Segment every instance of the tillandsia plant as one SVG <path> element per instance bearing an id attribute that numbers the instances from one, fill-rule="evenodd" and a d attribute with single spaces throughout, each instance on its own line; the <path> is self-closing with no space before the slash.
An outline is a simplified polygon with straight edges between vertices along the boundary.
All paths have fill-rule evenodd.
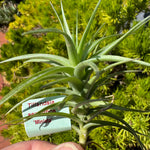
<path id="1" fill-rule="evenodd" d="M 110 109 L 114 109 L 122 111 L 130 111 L 145 112 L 149 110 L 138 110 L 122 107 L 114 104 L 114 97 L 113 95 L 102 97 L 95 99 L 94 94 L 99 87 L 104 85 L 113 77 L 118 74 L 134 72 L 138 72 L 138 70 L 126 70 L 109 74 L 109 70 L 119 65 L 124 64 L 129 62 L 150 67 L 150 63 L 135 59 L 120 56 L 112 55 L 111 54 L 112 49 L 116 47 L 119 43 L 146 23 L 150 20 L 150 16 L 149 16 L 137 24 L 127 32 L 120 37 L 116 40 L 111 43 L 100 49 L 99 48 L 99 44 L 104 40 L 115 36 L 117 35 L 105 36 L 99 39 L 96 38 L 99 32 L 102 27 L 99 28 L 91 38 L 91 39 L 87 41 L 87 37 L 92 23 L 95 15 L 100 4 L 101 0 L 99 0 L 92 14 L 80 40 L 78 36 L 78 14 L 76 17 L 76 34 L 71 34 L 65 15 L 62 3 L 61 3 L 62 21 L 51 2 L 50 3 L 60 23 L 62 30 L 54 28 L 42 29 L 30 31 L 22 34 L 24 35 L 28 34 L 47 33 L 49 32 L 63 35 L 66 44 L 68 57 L 66 58 L 61 56 L 49 54 L 30 54 L 14 57 L 4 61 L 0 62 L 1 64 L 8 62 L 22 60 L 26 60 L 25 63 L 34 62 L 46 63 L 50 64 L 50 67 L 44 70 L 38 72 L 32 76 L 25 80 L 3 97 L 4 98 L 0 101 L 0 105 L 1 105 L 9 100 L 13 96 L 28 87 L 36 83 L 48 81 L 48 84 L 42 86 L 40 91 L 24 99 L 18 103 L 5 114 L 8 114 L 23 103 L 33 98 L 38 98 L 46 95 L 61 94 L 66 96 L 62 102 L 58 102 L 47 107 L 35 114 L 27 117 L 21 118 L 15 121 L 16 123 L 29 120 L 34 117 L 41 116 L 57 116 L 70 118 L 74 123 L 71 127 L 79 134 L 79 142 L 85 149 L 88 136 L 91 131 L 96 128 L 106 126 L 114 126 L 128 131 L 133 134 L 142 149 L 146 149 L 143 143 L 141 142 L 137 132 L 125 121 L 121 118 L 114 114 L 109 111 Z M 54 107 L 59 110 L 69 105 L 70 110 L 70 114 L 60 112 L 42 113 L 46 110 Z M 100 115 L 105 116 L 112 118 L 117 121 L 112 122 L 107 120 L 101 120 L 96 117 Z M 99 63 L 103 62 L 107 62 L 108 65 L 102 68 L 99 67 Z M 53 87 L 51 86 L 59 83 L 60 87 Z"/>

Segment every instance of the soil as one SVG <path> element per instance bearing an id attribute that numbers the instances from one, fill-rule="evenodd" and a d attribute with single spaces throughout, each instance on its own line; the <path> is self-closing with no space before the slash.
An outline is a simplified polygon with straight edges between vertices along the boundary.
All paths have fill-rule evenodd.
<path id="1" fill-rule="evenodd" d="M 4 129 L 8 129 L 7 128 L 6 124 L 5 126 L 0 127 L 0 150 L 5 147 L 10 145 L 10 140 L 5 138 L 1 135 L 1 131 Z M 7 43 L 7 41 L 5 37 L 5 34 L 1 32 L 0 33 L 0 48 L 2 45 L 3 44 Z M 0 76 L 0 92 L 5 85 L 6 85 L 4 77 L 1 75 Z M 0 125 L 3 124 L 3 121 L 0 121 Z M 0 96 L 0 100 L 2 97 L 3 96 Z"/>

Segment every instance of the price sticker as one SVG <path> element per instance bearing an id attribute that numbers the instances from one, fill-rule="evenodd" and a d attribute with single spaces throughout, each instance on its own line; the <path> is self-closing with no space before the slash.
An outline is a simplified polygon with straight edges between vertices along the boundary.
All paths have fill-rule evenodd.
<path id="1" fill-rule="evenodd" d="M 60 132 L 64 131 L 71 130 L 71 120 L 68 118 L 61 117 L 55 116 L 38 116 L 40 117 L 35 117 L 29 120 L 24 123 L 25 129 L 28 136 L 28 137 L 32 137 L 44 135 Z M 23 103 L 22 106 L 22 113 L 23 117 L 26 117 L 34 114 L 41 110 L 49 105 L 62 101 L 65 97 L 66 96 L 54 96 L 52 97 L 40 98 L 36 99 L 32 99 Z M 45 111 L 42 113 L 57 112 L 70 113 L 69 111 L 69 107 L 65 107 L 60 110 L 58 112 L 58 110 L 54 108 Z"/>

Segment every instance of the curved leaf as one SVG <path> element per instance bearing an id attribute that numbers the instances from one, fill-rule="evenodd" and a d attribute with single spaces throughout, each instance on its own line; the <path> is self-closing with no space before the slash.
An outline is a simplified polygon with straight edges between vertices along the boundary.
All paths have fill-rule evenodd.
<path id="1" fill-rule="evenodd" d="M 92 88 L 94 88 L 92 87 L 96 85 L 95 84 L 99 77 L 103 72 L 108 70 L 109 69 L 121 64 L 129 62 L 129 60 L 127 61 L 122 61 L 115 63 L 111 64 L 108 66 L 99 71 L 97 76 L 93 76 L 90 80 L 89 78 L 89 81 L 85 84 L 84 91 L 86 95 L 86 99 L 87 97 L 89 99 L 93 92 Z M 88 62 L 87 60 L 86 62 Z"/>
<path id="2" fill-rule="evenodd" d="M 82 54 L 84 54 L 83 49 L 83 47 L 85 43 L 87 37 L 87 33 L 88 34 L 92 23 L 96 13 L 100 4 L 101 0 L 99 0 L 92 14 L 91 15 L 91 16 L 85 30 L 81 39 L 80 44 L 79 42 L 78 53 L 80 58 L 82 58 Z"/>
<path id="3" fill-rule="evenodd" d="M 63 79 L 67 77 L 66 75 L 60 74 L 52 74 L 45 76 L 41 78 L 40 79 L 35 81 L 35 83 L 44 81 L 51 80 Z M 42 89 L 42 88 L 43 87 L 39 88 Z"/>
<path id="4" fill-rule="evenodd" d="M 108 126 L 112 126 L 119 127 L 126 130 L 130 132 L 130 130 L 126 127 L 120 124 L 114 122 L 99 120 L 95 120 L 91 121 L 91 122 L 86 124 L 84 127 L 84 128 L 88 129 L 89 133 L 90 132 L 94 129 L 98 127 Z"/>
<path id="5" fill-rule="evenodd" d="M 82 81 L 75 77 L 65 77 L 61 79 L 59 79 L 57 80 L 49 83 L 41 87 L 42 88 L 49 88 L 51 86 L 60 82 L 61 83 L 67 83 L 65 82 L 70 83 L 71 83 L 73 87 L 74 88 L 78 90 L 79 91 L 81 91 L 83 87 L 83 83 L 81 82 Z"/>
<path id="6" fill-rule="evenodd" d="M 101 56 L 96 56 L 89 59 L 90 62 L 90 60 L 96 63 L 103 61 L 115 62 L 124 61 L 128 61 L 126 62 L 131 61 L 138 64 L 150 67 L 150 63 L 138 60 L 130 58 L 120 56 L 112 55 L 99 55 Z"/>
<path id="7" fill-rule="evenodd" d="M 59 94 L 68 95 L 75 94 L 73 91 L 68 89 L 64 87 L 60 87 L 56 88 L 53 88 L 41 91 L 34 94 L 26 98 L 18 103 L 9 110 L 6 114 L 6 115 L 13 111 L 13 110 L 19 106 L 23 103 L 29 100 L 34 98 L 38 98 L 44 96 L 44 95 Z"/>
<path id="8" fill-rule="evenodd" d="M 14 61 L 21 60 L 30 59 L 28 60 L 33 59 L 41 59 L 46 61 L 51 60 L 49 61 L 53 61 L 59 64 L 66 66 L 70 66 L 69 60 L 63 57 L 55 55 L 47 54 L 25 54 L 27 55 L 23 55 L 11 58 L 0 62 L 0 65 L 2 63 Z"/>
<path id="9" fill-rule="evenodd" d="M 140 70 L 125 70 L 117 72 L 116 72 L 108 75 L 103 78 L 100 79 L 96 82 L 95 87 L 98 87 L 102 85 L 106 84 L 106 81 L 112 78 L 116 75 L 118 75 L 126 73 L 132 73 L 143 72 Z"/>
<path id="10" fill-rule="evenodd" d="M 70 64 L 74 66 L 79 62 L 78 59 L 77 52 L 74 44 L 72 40 L 68 34 L 62 31 L 55 28 L 49 28 L 47 29 L 42 29 L 29 31 L 24 33 L 23 35 L 29 34 L 40 33 L 49 33 L 47 32 L 62 34 L 64 37 L 66 41 L 67 50 L 70 63 L 72 63 Z"/>
<path id="11" fill-rule="evenodd" d="M 75 106 L 72 110 L 73 113 L 75 113 L 78 108 L 84 105 L 91 106 L 95 106 L 90 103 L 101 102 L 99 101 L 103 102 L 101 103 L 103 106 L 106 105 L 103 101 L 107 101 L 111 100 L 107 98 L 96 99 L 86 100 L 83 98 L 82 97 L 82 101 L 81 101 L 75 105 Z M 94 109 L 95 109 L 95 108 L 94 107 Z"/>
<path id="12" fill-rule="evenodd" d="M 128 127 L 121 125 L 120 124 L 108 121 L 97 120 L 93 120 L 95 121 L 92 121 L 84 126 L 84 128 L 88 129 L 88 134 L 93 130 L 99 127 L 107 126 L 111 126 L 118 127 L 125 130 L 129 132 L 135 136 L 133 133 Z M 140 140 L 138 137 L 138 140 L 136 136 L 137 141 L 140 143 L 140 148 L 141 146 L 142 150 L 146 150 L 146 148 Z"/>
<path id="13" fill-rule="evenodd" d="M 58 66 L 62 65 L 56 62 L 43 59 L 30 59 L 26 61 L 23 62 L 26 63 L 35 62 L 42 63 L 46 63 L 54 66 Z"/>
<path id="14" fill-rule="evenodd" d="M 64 26 L 65 31 L 70 37 L 71 38 L 72 38 L 68 25 L 66 19 L 63 7 L 62 0 L 61 2 L 61 7 L 62 15 Z"/>
<path id="15" fill-rule="evenodd" d="M 81 122 L 78 118 L 71 114 L 64 113 L 60 112 L 52 112 L 50 113 L 40 113 L 38 114 L 37 112 L 37 114 L 26 117 L 22 118 L 25 119 L 30 119 L 34 117 L 45 116 L 57 116 L 69 118 L 74 121 L 78 123 L 82 123 Z"/>
<path id="16" fill-rule="evenodd" d="M 121 118 L 109 112 L 105 111 L 106 112 L 102 112 L 102 115 L 104 115 L 112 118 L 122 123 L 128 128 L 129 132 L 133 134 L 136 139 L 139 143 L 141 148 L 144 149 L 145 149 L 145 147 L 141 141 L 140 140 L 140 139 L 136 133 L 136 131 L 134 131 L 134 129 L 125 121 Z"/>
<path id="17" fill-rule="evenodd" d="M 0 125 L 0 126 L 5 125 L 9 125 L 16 124 L 14 125 L 25 122 L 35 117 L 46 116 L 53 116 L 51 117 L 55 116 L 53 117 L 57 116 L 62 117 L 69 118 L 79 124 L 83 123 L 76 117 L 74 115 L 61 112 L 51 112 L 49 113 L 36 113 L 36 114 L 25 117 L 22 117 L 18 119 L 10 121 L 7 123 Z"/>
<path id="18" fill-rule="evenodd" d="M 93 96 L 92 95 L 92 93 L 94 93 L 94 90 L 95 92 L 97 88 L 103 85 L 105 85 L 109 83 L 111 81 L 108 81 L 116 75 L 122 74 L 125 73 L 132 73 L 143 72 L 140 70 L 124 70 L 122 71 L 116 72 L 108 75 L 103 78 L 101 78 L 96 82 L 91 90 L 90 94 L 91 94 L 89 97 Z"/>
<path id="19" fill-rule="evenodd" d="M 78 48 L 78 12 L 77 10 L 76 17 L 76 48 Z"/>
<path id="20" fill-rule="evenodd" d="M 140 110 L 134 109 L 123 107 L 113 104 L 111 108 L 112 109 L 121 110 L 122 111 L 126 111 L 139 112 L 144 112 L 142 113 L 146 112 L 144 113 L 149 112 L 150 112 L 150 110 Z"/>
<path id="21" fill-rule="evenodd" d="M 91 42 L 93 43 L 89 45 L 91 46 L 87 48 L 88 49 L 83 51 L 85 51 L 83 56 L 83 60 L 85 60 L 90 53 L 94 50 L 94 48 L 104 40 L 112 37 L 118 36 L 121 34 L 114 34 L 116 35 L 112 35 L 104 37 L 103 37 L 93 42 Z"/>
<path id="22" fill-rule="evenodd" d="M 94 71 L 98 79 L 99 75 L 99 69 L 96 64 L 95 64 L 91 61 L 87 61 L 89 60 L 81 62 L 75 67 L 74 71 L 74 75 L 78 78 L 82 79 L 84 77 L 85 73 L 85 68 L 87 67 L 91 67 Z"/>
<path id="23" fill-rule="evenodd" d="M 105 47 L 101 49 L 103 51 L 99 53 L 101 54 L 99 55 L 104 55 L 108 53 L 116 46 L 123 40 L 128 36 L 137 30 L 142 26 L 147 23 L 150 19 L 150 16 L 147 17 L 141 21 L 132 28 L 126 33 L 121 37 L 115 41 L 110 44 L 109 44 Z"/>
<path id="24" fill-rule="evenodd" d="M 72 74 L 73 68 L 69 67 L 57 66 L 59 67 L 50 68 L 46 69 L 35 74 L 31 77 L 26 80 L 25 80 L 22 82 L 8 93 L 8 94 L 5 95 L 0 102 L 0 105 L 7 101 L 8 99 L 17 93 L 26 88 L 34 83 L 38 80 L 48 75 L 59 72 L 65 72 L 69 74 Z"/>
<path id="25" fill-rule="evenodd" d="M 63 26 L 63 24 L 56 10 L 50 0 L 50 4 L 58 19 L 63 31 L 65 31 L 65 30 Z"/>

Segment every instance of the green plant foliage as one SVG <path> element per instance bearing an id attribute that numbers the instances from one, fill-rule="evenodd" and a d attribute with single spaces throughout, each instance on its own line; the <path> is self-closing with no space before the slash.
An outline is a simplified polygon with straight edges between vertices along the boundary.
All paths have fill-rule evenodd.
<path id="1" fill-rule="evenodd" d="M 147 12 L 148 10 L 148 3 L 150 3 L 146 0 L 147 1 L 141 0 L 121 0 L 109 1 L 105 0 L 103 1 L 102 2 L 102 9 L 104 13 L 105 19 L 106 17 L 105 22 L 106 22 L 111 25 L 115 25 L 115 30 L 119 32 L 122 29 L 129 29 L 130 27 L 131 22 L 135 19 L 136 15 L 140 12 L 143 11 Z"/>
<path id="2" fill-rule="evenodd" d="M 36 137 L 30 138 L 27 136 L 25 131 L 24 126 L 23 124 L 19 124 L 19 125 L 10 126 L 9 128 L 4 130 L 2 134 L 4 137 L 8 138 L 12 137 L 11 142 L 13 143 L 22 142 L 20 141 L 36 140 L 41 140 L 48 141 L 52 143 L 59 144 L 59 143 L 72 141 L 77 142 L 78 136 L 77 138 L 77 134 L 73 131 L 61 132 L 62 137 L 61 135 L 60 137 L 60 133 L 58 133 L 51 135 L 40 136 Z M 13 132 L 16 130 L 17 128 L 17 132 Z M 16 114 L 14 117 L 16 118 Z M 13 138 L 14 137 L 16 138 Z"/>
<path id="3" fill-rule="evenodd" d="M 49 136 L 50 140 L 51 143 L 60 144 L 61 143 L 73 141 L 74 142 L 78 142 L 78 136 L 75 131 L 67 131 L 65 132 L 57 133 Z M 62 136 L 59 135 L 62 134 Z M 63 140 L 62 138 L 63 136 Z"/>
<path id="4" fill-rule="evenodd" d="M 35 140 L 44 140 L 49 141 L 49 137 L 50 137 L 49 135 L 45 136 L 44 135 L 44 139 L 43 136 L 36 137 L 32 138 L 29 138 L 26 134 L 25 129 L 24 131 L 24 126 L 25 125 L 22 124 L 18 125 L 12 126 L 7 129 L 4 130 L 2 134 L 3 136 L 8 138 L 12 137 L 11 142 L 13 143 L 22 142 L 20 141 Z M 16 130 L 17 128 L 17 132 L 13 132 Z M 13 138 L 14 137 L 16 138 Z"/>
<path id="5" fill-rule="evenodd" d="M 19 55 L 30 53 L 39 53 L 43 51 L 44 53 L 44 46 L 45 48 L 44 42 L 40 39 L 35 38 L 31 36 L 25 37 L 24 37 L 21 35 L 22 31 L 22 29 L 17 29 L 19 30 L 13 30 L 12 33 L 12 41 L 14 42 L 7 44 L 3 45 L 1 49 L 1 53 L 2 57 L 1 60 L 7 59 L 9 57 L 13 57 Z M 33 68 L 33 64 L 22 65 L 24 66 L 20 67 L 20 71 L 18 67 L 23 63 L 19 62 L 15 62 L 5 66 L 1 66 L 0 69 L 1 70 L 4 72 L 7 72 L 7 76 L 6 77 L 8 81 L 14 81 L 19 78 L 15 77 L 18 76 L 20 76 L 20 79 L 24 79 L 21 77 L 26 77 L 33 73 L 34 72 L 38 71 L 43 65 L 37 65 L 35 64 Z M 7 51 L 4 50 L 7 49 Z"/>
<path id="6" fill-rule="evenodd" d="M 122 53 L 124 56 L 129 57 L 141 58 L 146 61 L 149 62 L 150 62 L 150 54 L 149 56 L 150 50 L 150 45 L 149 36 L 148 36 L 150 33 L 150 26 L 146 25 L 148 26 L 144 26 L 142 30 L 141 28 L 138 32 L 137 36 L 134 35 L 134 33 L 131 37 L 130 35 L 130 39 L 127 39 L 121 44 L 120 45 L 121 48 L 120 53 Z M 130 49 L 129 53 L 127 53 L 125 52 L 129 49 Z M 130 40 L 133 39 L 135 40 Z M 125 46 L 126 44 L 126 48 Z"/>
<path id="7" fill-rule="evenodd" d="M 123 86 L 118 86 L 117 90 L 113 94 L 115 97 L 115 104 L 126 107 L 134 109 L 149 109 L 149 100 L 150 96 L 149 92 L 147 92 L 150 88 L 149 84 L 150 78 L 148 77 L 140 78 L 135 76 L 135 74 L 126 74 L 126 79 L 125 83 L 129 83 Z M 131 150 L 133 147 L 137 147 L 135 139 L 133 138 L 131 134 L 130 134 L 124 130 L 119 130 L 118 128 L 110 127 L 107 127 L 103 128 L 98 128 L 92 131 L 90 136 L 95 143 L 99 143 L 100 146 L 104 149 L 121 149 L 125 150 L 130 148 Z M 146 145 L 147 149 L 149 149 L 149 145 L 148 143 L 150 143 L 149 138 L 149 115 L 135 112 L 128 111 L 124 112 L 110 110 L 114 113 L 118 115 L 123 117 L 134 129 L 141 133 L 145 134 L 147 136 L 141 136 L 141 141 L 142 139 L 143 143 L 147 143 Z"/>
<path id="8" fill-rule="evenodd" d="M 14 3 L 13 4 L 11 0 L 10 2 L 6 3 L 6 2 L 2 4 L 2 6 L 0 8 L 0 26 L 4 25 L 8 25 L 10 22 L 14 21 L 14 19 L 13 15 L 15 14 L 19 15 L 19 13 L 17 9 L 17 7 Z"/>
<path id="9" fill-rule="evenodd" d="M 86 106 L 88 98 L 98 99 L 107 95 L 114 95 L 115 99 L 114 104 L 124 107 L 145 110 L 149 110 L 146 106 L 148 99 L 144 97 L 145 103 L 140 104 L 139 99 L 142 98 L 142 92 L 138 91 L 135 95 L 134 101 L 130 99 L 132 95 L 133 84 L 137 87 L 137 82 L 139 79 L 135 76 L 142 77 L 141 71 L 145 70 L 144 76 L 147 77 L 149 71 L 139 65 L 135 65 L 128 59 L 121 57 L 113 57 L 113 55 L 120 55 L 133 58 L 141 58 L 146 61 L 149 62 L 147 54 L 149 53 L 145 38 L 148 36 L 149 28 L 141 29 L 139 33 L 135 34 L 139 36 L 131 35 L 120 44 L 110 53 L 114 54 L 110 57 L 104 53 L 110 51 L 113 46 L 121 41 L 118 40 L 112 43 L 110 47 L 105 47 L 109 43 L 110 43 L 118 37 L 116 36 L 105 40 L 99 44 L 98 38 L 104 37 L 113 34 L 118 33 L 121 29 L 128 29 L 131 22 L 135 17 L 137 12 L 146 8 L 148 1 L 135 3 L 134 1 L 114 1 L 113 5 L 108 5 L 111 1 L 102 1 L 101 5 L 96 15 L 90 30 L 87 28 L 84 30 L 97 1 L 81 1 L 80 3 L 77 1 L 73 2 L 68 0 L 68 2 L 63 2 L 66 17 L 69 22 L 70 31 L 67 30 L 68 26 L 65 23 L 61 32 L 61 27 L 48 1 L 27 1 L 19 5 L 19 10 L 23 15 L 20 17 L 15 17 L 16 21 L 10 24 L 10 29 L 8 33 L 8 38 L 12 43 L 2 47 L 2 59 L 5 60 L 11 57 L 31 53 L 46 53 L 63 56 L 65 58 L 69 58 L 70 63 L 69 67 L 73 66 L 74 72 L 73 78 L 80 83 L 80 81 L 84 82 L 85 86 L 81 95 L 80 94 L 82 83 L 78 86 L 73 83 L 69 90 L 73 90 L 74 94 L 81 96 L 82 102 L 76 105 L 72 111 L 76 117 L 80 105 L 88 109 Z M 125 128 L 121 123 L 126 124 L 121 120 L 119 125 L 119 121 L 115 121 L 116 117 L 110 114 L 105 113 L 95 118 L 92 124 L 97 126 L 97 122 L 102 127 L 93 130 L 90 134 L 90 139 L 100 145 L 104 149 L 120 149 L 136 146 L 137 143 L 131 134 L 121 128 L 126 129 L 136 136 L 135 132 L 128 126 Z M 39 71 L 44 69 L 49 66 L 48 64 L 36 63 L 25 63 L 18 61 L 13 63 L 5 69 L 3 65 L 0 66 L 2 71 L 6 71 L 9 81 L 14 81 L 14 76 L 11 76 L 15 73 L 15 82 L 19 83 L 25 78 L 20 78 L 30 76 Z M 121 111 L 113 109 L 108 112 L 110 112 L 125 120 L 129 125 L 133 125 L 133 129 L 137 131 L 141 128 L 141 133 L 148 134 L 147 125 L 149 121 L 147 113 L 143 115 L 133 112 Z M 20 101 L 38 91 L 38 87 L 42 86 L 38 83 L 38 86 L 31 86 L 30 90 L 23 90 L 25 94 L 19 93 L 4 104 L 3 110 L 8 110 Z M 77 141 L 76 135 L 76 134 L 69 132 L 68 133 L 52 135 L 51 140 L 55 143 L 59 143 L 67 141 Z M 85 44 L 98 29 L 98 26 L 103 24 L 103 22 L 106 22 L 102 29 L 95 37 L 92 47 L 98 46 L 92 54 L 93 49 L 91 47 Z M 98 104 L 92 107 L 97 107 L 96 111 L 92 108 L 88 112 L 97 114 L 100 109 L 104 111 L 111 108 L 108 104 L 111 105 L 111 103 L 104 103 L 102 104 L 98 102 Z M 31 29 L 42 29 L 35 32 L 34 36 L 21 36 L 21 33 Z M 61 35 L 48 34 L 47 31 L 42 28 L 52 27 L 59 28 L 59 30 L 49 29 L 49 31 L 63 34 L 66 39 L 64 40 Z M 6 119 L 9 121 L 16 118 L 13 117 L 21 117 L 20 109 L 16 107 L 17 113 L 11 115 Z M 74 25 L 76 21 L 75 17 L 77 8 L 79 17 L 78 24 L 78 39 L 76 35 L 77 33 Z M 119 72 L 126 70 L 133 69 L 138 69 L 138 73 L 120 74 Z M 65 80 L 60 80 L 61 84 L 58 83 L 56 87 L 66 85 L 66 81 L 72 82 L 71 78 L 66 77 Z M 141 141 L 143 142 L 148 150 L 149 141 L 147 137 L 140 136 Z M 72 40 L 72 48 L 74 43 L 76 45 L 71 49 L 71 53 L 69 53 L 70 49 L 64 43 L 67 38 L 67 42 Z M 94 54 L 100 56 L 103 62 L 97 65 L 97 60 L 93 58 Z M 61 14 L 61 9 L 58 7 L 57 11 L 64 23 L 65 19 Z M 104 127 L 105 124 L 119 126 L 120 128 L 113 127 Z M 59 1 L 51 1 L 55 6 L 60 6 Z M 139 82 L 148 83 L 147 78 L 142 78 Z M 89 71 L 84 74 L 84 67 L 86 72 L 90 67 L 93 71 L 92 75 Z M 145 85 L 145 95 L 148 95 L 148 85 Z M 13 137 L 12 142 L 17 142 L 20 137 Z M 100 77 L 98 81 L 99 69 L 104 69 L 105 73 L 100 72 Z M 119 61 L 123 61 L 112 65 L 109 61 Z M 139 114 L 143 122 L 139 127 Z M 94 86 L 101 85 L 95 93 Z M 84 63 L 78 63 L 81 61 L 88 60 L 91 58 L 92 62 L 85 61 Z M 122 37 L 128 36 L 127 30 L 122 30 L 126 34 Z M 142 64 L 142 62 L 137 60 L 132 60 L 134 62 Z M 9 88 L 3 90 L 3 94 L 4 96 Z M 11 133 L 16 130 L 18 130 L 14 125 Z M 64 140 L 58 139 L 60 135 L 64 137 Z M 79 59 L 72 60 L 77 54 Z M 68 73 L 67 68 L 63 68 L 63 71 Z M 86 120 L 80 116 L 85 122 L 84 129 L 86 126 Z M 138 4 L 142 4 L 141 6 L 134 9 Z M 65 59 L 65 64 L 68 65 L 68 60 Z M 85 84 L 85 78 L 90 81 Z M 17 84 L 11 84 L 13 89 Z M 136 43 L 140 43 L 139 39 L 143 44 L 136 45 Z M 132 10 L 132 14 L 130 18 L 128 16 Z M 14 53 L 7 53 L 6 49 Z M 48 57 L 43 56 L 42 58 L 47 60 Z M 104 120 L 112 121 L 110 122 L 101 122 Z M 128 22 L 128 26 L 124 25 L 127 20 Z M 99 51 L 104 46 L 103 52 Z M 91 75 L 90 80 L 87 75 L 87 74 Z M 95 121 L 100 119 L 100 123 Z M 73 134 L 75 139 L 71 139 Z M 43 139 L 47 141 L 47 136 Z M 81 52 L 84 48 L 85 53 Z M 131 121 L 131 115 L 134 116 Z M 75 33 L 70 36 L 71 32 Z M 77 118 L 75 121 L 80 122 Z M 23 140 L 28 140 L 28 138 L 22 139 Z M 118 12 L 122 13 L 118 16 Z M 138 50 L 140 46 L 142 50 Z M 52 59 L 51 55 L 48 59 Z M 116 68 L 112 66 L 118 65 Z M 135 122 L 134 126 L 131 122 Z M 87 31 L 90 34 L 86 35 Z M 89 45 L 92 44 L 89 40 Z M 41 73 L 46 73 L 46 70 Z M 41 79 L 38 77 L 37 81 Z M 128 92 L 124 93 L 126 89 Z M 133 46 L 134 43 L 137 47 Z M 55 61 L 58 63 L 57 58 Z M 20 71 L 20 65 L 22 66 Z M 81 137 L 80 142 L 82 144 Z M 136 100 L 137 103 L 133 102 Z M 127 63 L 126 65 L 122 63 Z M 148 65 L 148 63 L 143 63 Z"/>

